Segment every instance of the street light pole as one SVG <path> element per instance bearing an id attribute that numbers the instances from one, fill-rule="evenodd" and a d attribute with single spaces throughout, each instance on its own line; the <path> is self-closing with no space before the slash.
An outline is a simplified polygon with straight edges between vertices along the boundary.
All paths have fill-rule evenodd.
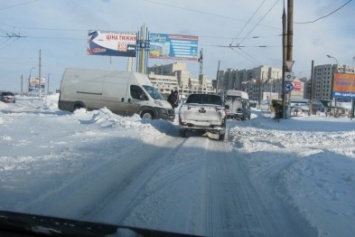
<path id="1" fill-rule="evenodd" d="M 331 58 L 335 60 L 336 62 L 336 70 L 337 71 L 333 72 L 333 79 L 331 85 L 332 85 L 331 92 L 332 90 L 332 95 L 331 95 L 333 99 L 334 89 L 334 79 L 335 73 L 338 73 L 338 60 L 334 57 L 330 55 L 325 55 L 329 58 Z M 334 97 L 335 109 L 334 113 L 334 117 L 337 117 L 338 110 L 337 107 L 337 99 L 338 98 Z"/>

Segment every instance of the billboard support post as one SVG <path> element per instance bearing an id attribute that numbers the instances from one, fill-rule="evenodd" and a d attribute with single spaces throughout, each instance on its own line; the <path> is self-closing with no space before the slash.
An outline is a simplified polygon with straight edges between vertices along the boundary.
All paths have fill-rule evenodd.
<path id="1" fill-rule="evenodd" d="M 148 55 L 150 47 L 149 36 L 148 28 L 144 25 L 140 28 L 142 29 L 137 33 L 137 41 L 136 46 L 137 50 L 136 61 L 136 67 L 137 71 L 141 73 L 147 73 Z"/>

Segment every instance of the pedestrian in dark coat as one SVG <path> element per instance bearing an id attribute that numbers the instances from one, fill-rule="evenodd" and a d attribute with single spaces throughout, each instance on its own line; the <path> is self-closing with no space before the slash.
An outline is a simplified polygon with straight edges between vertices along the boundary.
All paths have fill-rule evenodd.
<path id="1" fill-rule="evenodd" d="M 175 91 L 171 90 L 171 94 L 168 96 L 167 101 L 171 104 L 172 108 L 174 108 L 178 107 L 178 92 L 176 89 Z"/>

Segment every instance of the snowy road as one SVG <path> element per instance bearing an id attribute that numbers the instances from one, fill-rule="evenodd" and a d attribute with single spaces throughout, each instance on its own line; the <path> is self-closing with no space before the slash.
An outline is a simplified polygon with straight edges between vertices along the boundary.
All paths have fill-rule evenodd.
<path id="1" fill-rule="evenodd" d="M 87 169 L 82 169 L 68 177 L 59 185 L 46 190 L 45 194 L 21 207 L 21 210 L 38 214 L 38 210 L 42 210 L 40 214 L 67 217 L 76 219 L 127 225 L 170 231 L 212 236 L 314 236 L 313 231 L 296 211 L 271 192 L 267 193 L 255 189 L 248 178 L 240 158 L 242 154 L 235 151 L 229 142 L 222 142 L 211 140 L 205 137 L 192 136 L 187 139 L 172 136 L 156 141 L 158 145 L 142 144 L 138 147 L 134 146 L 127 146 L 125 142 L 114 141 L 115 149 L 120 150 L 119 154 L 105 154 L 105 145 L 99 143 L 92 146 L 102 147 L 105 162 L 92 163 Z M 268 207 L 268 203 L 278 204 Z M 111 141 L 108 146 L 112 145 Z"/>
<path id="2" fill-rule="evenodd" d="M 13 105 L 0 104 L 0 209 L 75 219 L 140 227 L 168 231 L 211 236 L 352 236 L 354 228 L 352 224 L 355 220 L 354 186 L 355 174 L 355 124 L 348 120 L 311 118 L 276 122 L 262 116 L 246 122 L 227 121 L 228 133 L 224 142 L 214 140 L 198 135 L 192 135 L 187 138 L 179 138 L 176 124 L 165 121 L 145 121 L 136 116 L 124 118 L 113 114 L 106 109 L 91 112 L 79 111 L 69 113 L 57 110 L 56 101 L 24 98 Z"/>

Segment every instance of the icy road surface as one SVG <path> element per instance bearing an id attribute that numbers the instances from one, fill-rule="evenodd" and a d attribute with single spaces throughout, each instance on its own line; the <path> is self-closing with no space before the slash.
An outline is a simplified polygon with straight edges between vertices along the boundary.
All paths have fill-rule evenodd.
<path id="1" fill-rule="evenodd" d="M 241 154 L 234 151 L 228 142 L 213 141 L 203 137 L 191 137 L 187 139 L 176 137 L 166 137 L 155 142 L 160 145 L 142 144 L 138 146 L 130 146 L 118 139 L 106 143 L 90 144 L 89 150 L 102 150 L 94 156 L 102 162 L 97 162 L 93 159 L 91 163 L 64 178 L 52 186 L 44 188 L 36 187 L 46 191 L 33 200 L 27 200 L 18 206 L 19 210 L 35 213 L 79 219 L 84 220 L 121 224 L 171 231 L 213 236 L 308 236 L 312 231 L 292 207 L 288 205 L 270 190 L 266 192 L 255 190 L 249 180 L 240 158 Z M 78 151 L 71 150 L 75 157 L 79 157 Z M 111 146 L 115 147 L 119 153 L 112 152 Z M 104 152 L 110 149 L 110 153 Z M 83 155 L 87 154 L 86 150 Z"/>
<path id="2" fill-rule="evenodd" d="M 91 112 L 79 111 L 72 113 L 57 110 L 56 100 L 44 99 L 19 98 L 15 105 L 1 104 L 0 130 L 0 209 L 84 220 L 110 223 L 176 232 L 210 236 L 351 236 L 353 232 L 354 208 L 354 131 L 349 129 L 352 125 L 347 122 L 344 130 L 340 124 L 324 132 L 317 127 L 321 122 L 317 121 L 309 127 L 299 127 L 305 122 L 289 121 L 276 122 L 262 117 L 246 122 L 228 121 L 228 133 L 224 142 L 209 139 L 200 135 L 191 135 L 187 138 L 179 138 L 176 124 L 165 121 L 145 121 L 136 116 L 125 118 L 113 114 L 106 109 Z"/>

